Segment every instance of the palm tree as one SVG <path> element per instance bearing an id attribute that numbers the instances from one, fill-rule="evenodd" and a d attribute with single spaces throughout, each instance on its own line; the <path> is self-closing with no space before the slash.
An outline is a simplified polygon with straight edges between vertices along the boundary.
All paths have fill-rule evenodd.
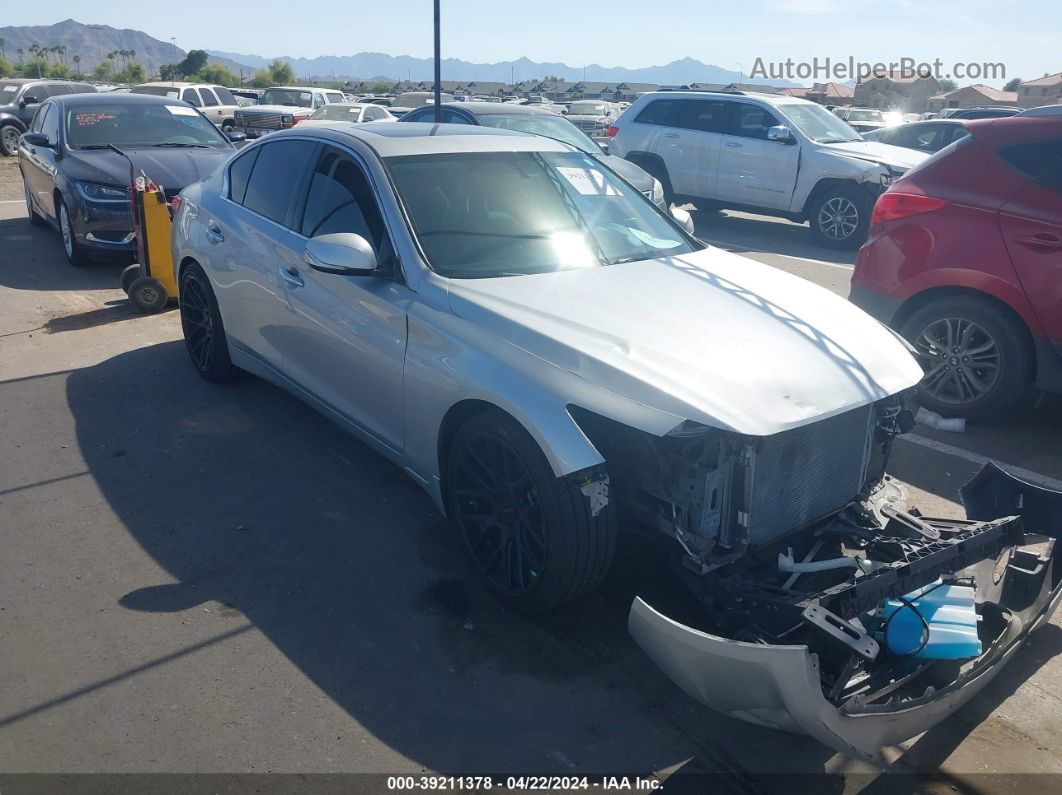
<path id="1" fill-rule="evenodd" d="M 21 67 L 24 63 L 24 48 L 17 48 L 16 50 L 19 60 L 19 64 Z"/>
<path id="2" fill-rule="evenodd" d="M 128 49 L 130 50 L 127 50 L 127 55 L 130 60 L 135 59 L 136 53 L 136 51 L 132 49 Z"/>
<path id="3" fill-rule="evenodd" d="M 4 49 L 4 45 L 6 44 L 6 40 L 2 37 L 0 37 L 0 60 L 6 60 L 6 55 Z"/>
<path id="4" fill-rule="evenodd" d="M 81 57 L 78 53 L 72 56 L 72 60 L 75 65 L 75 69 L 76 73 L 80 75 L 80 67 Z"/>
<path id="5" fill-rule="evenodd" d="M 67 46 L 59 44 L 61 45 L 57 45 L 53 48 L 60 62 L 65 65 L 65 55 L 67 51 Z"/>
<path id="6" fill-rule="evenodd" d="M 29 46 L 28 49 L 32 57 L 35 59 L 39 57 L 40 47 L 38 44 L 34 43 Z"/>

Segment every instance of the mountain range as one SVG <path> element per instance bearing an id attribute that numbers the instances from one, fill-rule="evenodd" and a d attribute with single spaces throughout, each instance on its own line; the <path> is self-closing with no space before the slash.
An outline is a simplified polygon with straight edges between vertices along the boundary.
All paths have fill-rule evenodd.
<path id="1" fill-rule="evenodd" d="M 537 62 L 524 57 L 515 60 L 492 63 L 477 63 L 455 58 L 445 58 L 441 66 L 444 80 L 516 82 L 553 76 L 572 82 L 582 80 L 614 82 L 624 81 L 661 84 L 706 83 L 729 83 L 748 78 L 734 71 L 686 57 L 663 65 L 638 68 L 593 64 L 576 67 L 557 62 Z M 106 25 L 90 25 L 68 19 L 52 25 L 0 27 L 4 53 L 10 62 L 19 63 L 17 51 L 22 48 L 24 60 L 30 58 L 28 48 L 33 44 L 49 47 L 59 45 L 66 46 L 65 60 L 70 64 L 74 55 L 81 56 L 81 70 L 87 72 L 106 59 L 106 53 L 116 50 L 135 50 L 135 58 L 151 72 L 157 72 L 159 65 L 181 61 L 187 53 L 174 43 L 160 40 L 136 29 L 119 29 Z M 433 59 L 369 52 L 344 56 L 320 56 L 313 58 L 278 57 L 291 64 L 299 78 L 342 78 L 431 80 L 433 76 Z M 234 72 L 246 76 L 275 59 L 262 56 L 207 49 L 209 61 L 225 65 Z M 791 82 L 775 81 L 774 85 L 797 85 Z"/>
<path id="2" fill-rule="evenodd" d="M 166 63 L 175 63 L 186 57 L 186 52 L 172 43 L 159 40 L 141 31 L 133 29 L 119 29 L 105 25 L 90 25 L 68 19 L 55 24 L 43 26 L 12 26 L 0 27 L 0 38 L 4 41 L 3 48 L 7 61 L 19 64 L 18 50 L 22 48 L 25 61 L 30 59 L 29 47 L 34 43 L 44 47 L 59 45 L 66 46 L 65 61 L 71 65 L 74 54 L 81 57 L 80 69 L 84 72 L 90 72 L 98 64 L 106 60 L 107 53 L 117 50 L 135 50 L 135 59 L 152 72 L 157 71 L 159 66 Z M 221 57 L 210 57 L 209 62 L 223 64 L 238 74 L 241 67 L 246 75 L 254 71 L 249 66 Z"/>
<path id="3" fill-rule="evenodd" d="M 680 84 L 692 82 L 727 83 L 740 81 L 751 82 L 746 75 L 688 57 L 663 65 L 640 68 L 608 67 L 597 64 L 577 67 L 557 62 L 537 62 L 524 57 L 515 60 L 492 63 L 477 63 L 455 58 L 444 58 L 441 67 L 443 80 L 515 82 L 552 75 L 571 82 L 582 80 L 616 82 L 623 81 L 662 84 Z M 363 52 L 347 56 L 321 56 L 307 59 L 279 55 L 278 59 L 290 63 L 298 76 L 323 78 L 380 77 L 418 81 L 433 79 L 433 59 L 403 55 L 397 56 L 373 52 Z M 210 55 L 261 68 L 274 59 L 252 54 L 207 50 Z M 793 86 L 798 84 L 785 81 L 775 81 L 772 85 Z"/>

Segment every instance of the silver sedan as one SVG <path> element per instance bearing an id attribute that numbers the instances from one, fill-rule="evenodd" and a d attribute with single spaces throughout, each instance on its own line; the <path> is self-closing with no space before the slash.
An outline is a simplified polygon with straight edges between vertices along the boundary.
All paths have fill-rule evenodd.
<path id="1" fill-rule="evenodd" d="M 1005 618 L 1042 624 L 1062 592 L 1041 565 L 1034 581 L 1008 591 L 991 574 L 1002 544 L 1023 544 L 1015 521 L 936 525 L 903 511 L 904 492 L 884 476 L 892 439 L 911 426 L 902 398 L 922 374 L 904 341 L 849 303 L 809 282 L 698 242 L 682 209 L 667 214 L 593 157 L 559 141 L 474 125 L 336 124 L 276 133 L 243 149 L 211 177 L 183 191 L 174 224 L 174 256 L 185 342 L 196 371 L 214 382 L 248 370 L 294 393 L 403 468 L 453 521 L 475 567 L 498 596 L 522 611 L 550 609 L 592 591 L 610 570 L 620 527 L 660 540 L 671 571 L 718 636 L 678 623 L 637 599 L 630 618 L 633 636 L 676 682 L 707 704 L 743 719 L 811 734 L 846 752 L 864 754 L 922 731 L 962 703 L 991 677 L 957 680 L 926 697 L 906 656 L 939 653 L 908 631 L 906 652 L 874 616 L 894 599 L 979 561 L 986 565 L 967 576 L 1005 611 L 984 624 L 989 668 L 1010 656 L 991 655 L 1025 638 Z M 1039 595 L 1030 605 L 1007 605 L 1010 592 Z M 973 613 L 972 591 L 959 588 L 954 596 Z M 1002 505 L 992 481 L 985 504 Z"/>

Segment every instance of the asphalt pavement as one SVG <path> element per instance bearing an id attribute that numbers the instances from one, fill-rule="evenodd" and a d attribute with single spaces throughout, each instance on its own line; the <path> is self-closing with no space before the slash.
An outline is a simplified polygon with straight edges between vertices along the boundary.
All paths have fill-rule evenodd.
<path id="1" fill-rule="evenodd" d="M 902 747 L 886 749 L 878 766 L 837 755 L 812 740 L 730 720 L 694 704 L 649 662 L 626 633 L 626 612 L 640 571 L 610 582 L 600 594 L 550 616 L 531 619 L 508 613 L 477 583 L 449 526 L 402 472 L 278 389 L 250 377 L 223 387 L 200 381 L 186 361 L 176 311 L 146 318 L 131 311 L 117 285 L 120 266 L 69 267 L 55 231 L 29 227 L 14 165 L 0 160 L 0 682 L 0 772 L 129 772 L 636 773 L 666 779 L 684 773 L 721 773 L 736 791 L 788 789 L 794 779 L 756 780 L 755 774 L 829 774 L 815 783 L 835 792 L 878 791 L 893 774 L 920 771 L 937 775 L 930 790 L 991 789 L 1001 780 L 984 774 L 1062 772 L 1062 629 L 1059 618 L 1033 636 L 998 678 L 956 715 Z M 1061 479 L 1059 403 L 1049 400 L 1022 415 L 957 436 L 925 432 L 899 443 L 892 468 L 929 514 L 961 515 L 955 491 L 989 455 L 1049 479 Z M 701 237 L 844 293 L 851 259 L 813 246 L 804 227 L 740 215 L 712 213 L 696 216 Z M 1051 778 L 1030 778 L 1021 790 L 1051 789 Z"/>

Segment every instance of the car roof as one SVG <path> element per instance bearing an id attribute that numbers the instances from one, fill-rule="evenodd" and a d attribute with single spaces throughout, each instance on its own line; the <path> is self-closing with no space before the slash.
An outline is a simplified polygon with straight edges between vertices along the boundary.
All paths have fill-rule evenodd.
<path id="1" fill-rule="evenodd" d="M 818 104 L 802 98 L 748 91 L 699 91 L 682 89 L 684 90 L 672 90 L 648 92 L 640 96 L 632 105 L 638 103 L 645 104 L 647 100 L 662 98 L 675 99 L 689 98 L 738 99 L 749 99 L 764 102 L 773 106 L 799 104 L 806 105 L 816 105 Z"/>
<path id="2" fill-rule="evenodd" d="M 103 92 L 105 93 L 89 93 L 62 95 L 48 98 L 52 101 L 71 106 L 101 104 L 116 105 L 175 105 L 189 108 L 187 104 L 177 99 L 150 94 Z"/>
<path id="3" fill-rule="evenodd" d="M 414 122 L 399 124 L 334 122 L 309 128 L 297 127 L 272 133 L 263 140 L 271 141 L 289 137 L 320 137 L 342 142 L 344 138 L 356 138 L 372 148 L 381 157 L 468 152 L 575 152 L 575 148 L 550 138 L 495 128 L 463 124 L 439 124 Z"/>
<path id="4" fill-rule="evenodd" d="M 335 93 L 344 93 L 338 89 L 330 89 L 318 87 L 296 86 L 288 86 L 271 86 L 264 90 L 278 89 L 283 90 L 314 91 L 329 91 Z"/>

